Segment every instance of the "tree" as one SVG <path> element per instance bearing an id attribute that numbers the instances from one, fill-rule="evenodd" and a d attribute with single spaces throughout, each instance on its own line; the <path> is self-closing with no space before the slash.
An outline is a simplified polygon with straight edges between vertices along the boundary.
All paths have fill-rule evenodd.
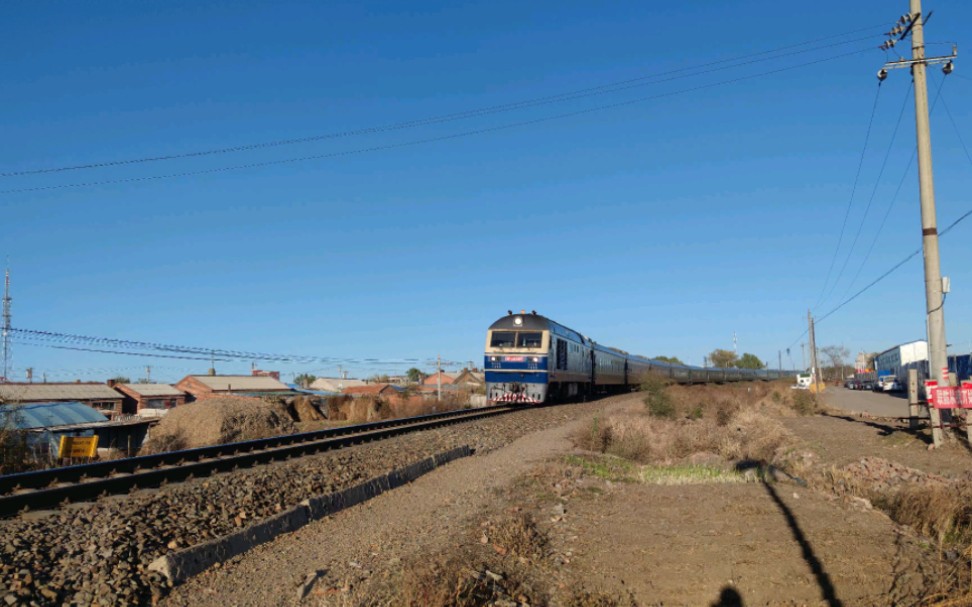
<path id="1" fill-rule="evenodd" d="M 820 348 L 820 352 L 825 355 L 830 362 L 835 374 L 839 371 L 840 376 L 840 380 L 843 380 L 845 375 L 845 361 L 849 356 L 849 350 L 843 346 L 832 345 Z"/>
<path id="2" fill-rule="evenodd" d="M 683 361 L 681 361 L 678 357 L 672 356 L 671 357 L 667 356 L 657 356 L 652 359 L 673 364 L 684 365 Z"/>
<path id="3" fill-rule="evenodd" d="M 294 383 L 303 388 L 306 389 L 318 378 L 315 375 L 307 373 L 303 373 L 298 375 L 294 378 Z"/>
<path id="4" fill-rule="evenodd" d="M 734 366 L 737 360 L 736 352 L 717 348 L 710 353 L 708 358 L 713 366 L 719 368 L 728 368 Z"/>
<path id="5" fill-rule="evenodd" d="M 421 383 L 427 376 L 424 372 L 417 368 L 414 367 L 409 369 L 406 373 L 409 382 L 416 384 Z"/>
<path id="6" fill-rule="evenodd" d="M 118 375 L 110 379 L 118 384 L 130 384 L 131 382 L 130 378 L 122 375 Z"/>
<path id="7" fill-rule="evenodd" d="M 756 370 L 765 368 L 766 366 L 756 355 L 749 353 L 744 353 L 735 364 L 736 367 L 743 369 L 756 369 Z"/>

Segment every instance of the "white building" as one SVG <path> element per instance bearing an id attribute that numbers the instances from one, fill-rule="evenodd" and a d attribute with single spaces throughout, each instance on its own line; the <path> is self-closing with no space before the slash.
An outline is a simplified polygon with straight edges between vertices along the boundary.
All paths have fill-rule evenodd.
<path id="1" fill-rule="evenodd" d="M 900 376 L 902 368 L 909 364 L 928 360 L 928 346 L 926 340 L 918 340 L 896 346 L 881 353 L 875 358 L 875 366 L 879 376 L 884 375 L 891 375 Z"/>

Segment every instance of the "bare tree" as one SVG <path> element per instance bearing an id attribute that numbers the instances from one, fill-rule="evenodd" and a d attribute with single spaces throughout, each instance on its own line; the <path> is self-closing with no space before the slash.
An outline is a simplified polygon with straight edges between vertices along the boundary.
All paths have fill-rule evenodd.
<path id="1" fill-rule="evenodd" d="M 835 374 L 839 373 L 839 378 L 842 382 L 845 377 L 846 360 L 850 354 L 848 349 L 843 346 L 832 345 L 820 348 L 820 352 L 825 355 L 830 362 Z"/>

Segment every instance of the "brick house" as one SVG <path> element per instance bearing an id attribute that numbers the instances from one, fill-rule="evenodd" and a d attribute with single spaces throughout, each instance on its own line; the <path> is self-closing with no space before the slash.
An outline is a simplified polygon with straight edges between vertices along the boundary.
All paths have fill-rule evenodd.
<path id="1" fill-rule="evenodd" d="M 107 385 L 102 383 L 64 382 L 66 383 L 8 383 L 0 384 L 0 400 L 10 404 L 80 402 L 100 412 L 110 419 L 123 415 L 123 395 Z"/>
<path id="2" fill-rule="evenodd" d="M 168 384 L 115 384 L 114 388 L 124 395 L 123 409 L 128 413 L 133 413 L 146 417 L 160 417 L 169 409 L 185 404 L 187 395 L 182 391 Z"/>
<path id="3" fill-rule="evenodd" d="M 384 399 L 389 401 L 398 398 L 401 393 L 400 389 L 386 383 L 380 383 L 361 386 L 354 386 L 346 388 L 341 393 L 352 397 L 359 396 L 367 396 Z"/>
<path id="4" fill-rule="evenodd" d="M 441 385 L 448 385 L 454 383 L 456 375 L 443 372 L 439 372 L 426 377 L 422 384 L 426 385 L 438 385 L 438 378 L 441 377 Z"/>
<path id="5" fill-rule="evenodd" d="M 258 396 L 291 393 L 292 389 L 273 377 L 265 376 L 239 375 L 189 375 L 175 384 L 175 388 L 191 395 L 196 400 L 210 396 L 223 395 L 235 395 Z"/>

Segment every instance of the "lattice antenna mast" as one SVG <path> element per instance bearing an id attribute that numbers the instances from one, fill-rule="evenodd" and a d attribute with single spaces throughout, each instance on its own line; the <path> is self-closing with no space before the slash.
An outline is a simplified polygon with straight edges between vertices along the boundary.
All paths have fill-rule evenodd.
<path id="1" fill-rule="evenodd" d="M 10 296 L 10 272 L 8 267 L 5 272 L 4 294 L 3 301 L 2 353 L 3 363 L 2 374 L 0 374 L 0 381 L 5 382 L 9 382 L 10 346 L 11 322 L 11 305 L 12 299 Z"/>

